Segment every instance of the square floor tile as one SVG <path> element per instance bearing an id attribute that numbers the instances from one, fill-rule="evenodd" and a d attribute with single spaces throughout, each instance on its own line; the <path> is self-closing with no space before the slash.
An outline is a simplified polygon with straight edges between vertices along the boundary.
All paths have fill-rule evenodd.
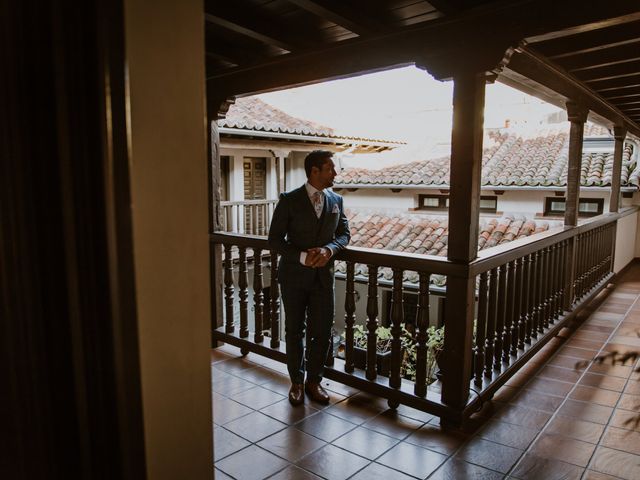
<path id="1" fill-rule="evenodd" d="M 342 480 L 348 478 L 366 466 L 370 461 L 332 445 L 328 445 L 323 448 L 307 456 L 297 463 L 297 465 L 322 477 L 333 480 Z"/>
<path id="2" fill-rule="evenodd" d="M 213 422 L 218 425 L 223 425 L 251 413 L 253 410 L 230 399 L 225 399 L 221 401 L 213 404 Z"/>
<path id="3" fill-rule="evenodd" d="M 524 390 L 521 394 L 515 397 L 510 403 L 518 406 L 525 407 L 552 413 L 560 406 L 564 399 L 563 398 L 538 392 L 531 390 Z"/>
<path id="4" fill-rule="evenodd" d="M 266 450 L 294 463 L 306 455 L 326 445 L 326 442 L 305 433 L 293 427 L 289 427 L 266 438 L 259 442 L 258 445 Z"/>
<path id="5" fill-rule="evenodd" d="M 362 470 L 361 470 L 354 476 L 349 479 L 351 480 L 415 480 L 414 477 L 409 476 L 401 472 L 377 463 L 371 463 Z"/>
<path id="6" fill-rule="evenodd" d="M 607 424 L 613 410 L 611 407 L 593 404 L 586 402 L 578 401 L 569 399 L 558 411 L 558 414 L 565 416 L 576 418 L 594 423 Z"/>
<path id="7" fill-rule="evenodd" d="M 513 405 L 509 405 L 497 414 L 496 419 L 505 422 L 540 430 L 550 418 L 552 414 L 532 409 Z"/>
<path id="8" fill-rule="evenodd" d="M 261 409 L 260 412 L 289 425 L 294 424 L 319 412 L 319 411 L 308 403 L 296 406 L 291 405 L 288 399 L 285 399 Z"/>
<path id="9" fill-rule="evenodd" d="M 551 434 L 562 435 L 571 438 L 597 444 L 604 430 L 605 425 L 585 421 L 559 415 L 552 419 L 548 426 L 545 428 L 544 433 Z"/>
<path id="10" fill-rule="evenodd" d="M 613 407 L 615 406 L 621 394 L 618 392 L 601 388 L 596 388 L 579 384 L 569 396 L 570 399 L 584 401 L 606 406 Z"/>
<path id="11" fill-rule="evenodd" d="M 538 378 L 545 378 L 572 383 L 578 381 L 582 373 L 573 369 L 569 369 L 560 367 L 551 366 L 547 366 L 542 369 L 538 375 Z"/>
<path id="12" fill-rule="evenodd" d="M 394 469 L 419 478 L 425 478 L 438 468 L 447 458 L 447 456 L 405 442 L 401 442 L 378 459 L 376 462 L 382 464 Z"/>
<path id="13" fill-rule="evenodd" d="M 269 477 L 269 480 L 321 480 L 321 478 L 314 474 L 304 470 L 294 465 L 290 465 L 290 466 L 274 475 L 274 476 Z"/>
<path id="14" fill-rule="evenodd" d="M 346 399 L 324 410 L 325 412 L 354 423 L 362 423 L 373 417 L 374 417 L 381 413 L 384 409 L 374 403 L 369 402 L 363 397 L 357 395 Z"/>
<path id="15" fill-rule="evenodd" d="M 369 459 L 374 460 L 398 443 L 397 439 L 367 429 L 363 427 L 358 427 L 334 441 L 333 444 L 351 452 Z"/>
<path id="16" fill-rule="evenodd" d="M 614 411 L 613 417 L 611 418 L 610 425 L 619 428 L 630 430 L 640 431 L 640 424 L 636 421 L 638 413 L 630 411 L 624 410 L 618 410 Z"/>
<path id="17" fill-rule="evenodd" d="M 640 432 L 632 431 L 613 427 L 609 427 L 606 432 L 601 442 L 603 446 L 619 450 L 637 455 L 640 455 Z M 640 476 L 640 465 L 639 467 L 639 478 Z"/>
<path id="18" fill-rule="evenodd" d="M 584 471 L 581 467 L 556 460 L 538 457 L 532 454 L 526 454 L 519 462 L 511 474 L 509 478 L 516 478 L 524 480 L 580 480 Z"/>
<path id="19" fill-rule="evenodd" d="M 249 442 L 233 433 L 221 427 L 216 427 L 214 430 L 214 459 L 217 461 L 249 445 Z"/>
<path id="20" fill-rule="evenodd" d="M 596 447 L 594 444 L 581 441 L 563 436 L 548 434 L 543 434 L 532 446 L 530 453 L 539 457 L 553 459 L 576 465 L 582 467 L 586 467 Z"/>
<path id="21" fill-rule="evenodd" d="M 404 441 L 431 450 L 444 454 L 449 455 L 456 451 L 469 436 L 458 431 L 431 424 L 426 424 L 407 437 Z"/>
<path id="22" fill-rule="evenodd" d="M 597 388 L 611 390 L 617 392 L 622 392 L 626 382 L 625 378 L 610 376 L 587 372 L 580 380 L 579 384 Z"/>
<path id="23" fill-rule="evenodd" d="M 254 412 L 246 416 L 225 424 L 225 428 L 242 437 L 252 442 L 256 442 L 287 427 L 287 425 L 263 414 L 259 412 Z"/>
<path id="24" fill-rule="evenodd" d="M 523 450 L 527 448 L 539 432 L 537 429 L 532 429 L 525 427 L 508 423 L 492 420 L 477 434 L 477 436 L 493 442 Z"/>
<path id="25" fill-rule="evenodd" d="M 227 457 L 216 463 L 216 467 L 233 478 L 245 480 L 262 480 L 279 471 L 288 465 L 287 461 L 260 448 L 254 445 L 252 445 L 244 449 Z"/>
<path id="26" fill-rule="evenodd" d="M 362 425 L 365 427 L 383 434 L 399 439 L 403 439 L 421 427 L 424 423 L 398 414 L 392 410 L 387 410 L 381 414 L 367 421 Z"/>
<path id="27" fill-rule="evenodd" d="M 640 472 L 640 456 L 604 447 L 598 447 L 593 460 L 589 467 L 592 470 L 611 475 L 621 478 L 631 480 L 637 480 Z"/>
<path id="28" fill-rule="evenodd" d="M 518 449 L 502 445 L 479 438 L 475 438 L 466 445 L 456 454 L 455 459 L 469 462 L 493 470 L 506 474 L 524 452 Z"/>
<path id="29" fill-rule="evenodd" d="M 305 419 L 297 424 L 296 427 L 303 431 L 327 442 L 331 442 L 356 427 L 357 425 L 326 413 L 322 412 Z"/>
<path id="30" fill-rule="evenodd" d="M 574 384 L 556 380 L 544 378 L 535 378 L 524 387 L 528 390 L 532 390 L 546 394 L 564 397 L 573 389 Z"/>
<path id="31" fill-rule="evenodd" d="M 640 411 L 640 395 L 634 395 L 624 393 L 621 397 L 617 407 L 621 409 L 633 411 Z"/>
<path id="32" fill-rule="evenodd" d="M 286 399 L 284 396 L 260 386 L 256 386 L 234 395 L 233 398 L 237 402 L 254 409 L 259 410 L 270 405 Z"/>
<path id="33" fill-rule="evenodd" d="M 461 480 L 465 479 L 482 480 L 501 480 L 505 476 L 501 473 L 486 469 L 486 468 L 466 462 L 453 459 L 450 459 L 439 468 L 434 474 L 429 477 L 429 480 Z"/>
<path id="34" fill-rule="evenodd" d="M 584 475 L 581 480 L 619 480 L 619 477 L 616 477 L 612 476 L 602 473 L 591 470 L 586 470 Z"/>

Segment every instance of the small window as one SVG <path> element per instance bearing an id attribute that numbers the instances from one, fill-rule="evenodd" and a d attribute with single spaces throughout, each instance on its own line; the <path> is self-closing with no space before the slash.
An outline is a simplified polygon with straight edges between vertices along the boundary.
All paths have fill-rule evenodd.
<path id="1" fill-rule="evenodd" d="M 439 211 L 448 210 L 449 206 L 449 195 L 419 195 L 417 210 L 434 210 Z M 481 213 L 497 213 L 497 196 L 481 196 L 479 208 Z"/>
<path id="2" fill-rule="evenodd" d="M 596 216 L 603 213 L 604 199 L 588 198 L 579 198 L 578 215 L 584 217 Z M 566 208 L 566 198 L 562 197 L 546 197 L 545 200 L 544 216 L 558 216 L 564 215 Z"/>

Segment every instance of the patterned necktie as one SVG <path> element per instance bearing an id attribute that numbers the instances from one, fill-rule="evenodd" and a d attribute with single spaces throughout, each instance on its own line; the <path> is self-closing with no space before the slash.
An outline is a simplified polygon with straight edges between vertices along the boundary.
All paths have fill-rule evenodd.
<path id="1" fill-rule="evenodd" d="M 314 208 L 317 218 L 320 218 L 323 208 L 323 203 L 322 194 L 320 191 L 316 191 L 313 195 L 313 204 Z"/>

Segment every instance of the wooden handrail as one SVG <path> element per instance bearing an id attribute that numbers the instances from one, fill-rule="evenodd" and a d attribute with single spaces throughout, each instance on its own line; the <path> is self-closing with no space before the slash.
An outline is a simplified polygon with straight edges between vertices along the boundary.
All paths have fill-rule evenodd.
<path id="1" fill-rule="evenodd" d="M 257 200 L 251 200 L 229 201 L 221 201 L 220 204 L 221 207 L 230 206 L 257 205 L 264 205 L 273 203 L 273 204 L 277 203 L 278 199 L 259 199 Z"/>

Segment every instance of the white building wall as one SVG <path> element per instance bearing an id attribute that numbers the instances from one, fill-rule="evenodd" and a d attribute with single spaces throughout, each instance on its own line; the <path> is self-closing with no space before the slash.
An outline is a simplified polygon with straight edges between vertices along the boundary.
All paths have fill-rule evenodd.
<path id="1" fill-rule="evenodd" d="M 617 273 L 636 257 L 637 236 L 638 214 L 634 213 L 620 218 L 617 223 L 616 237 L 615 256 L 613 271 Z"/>

